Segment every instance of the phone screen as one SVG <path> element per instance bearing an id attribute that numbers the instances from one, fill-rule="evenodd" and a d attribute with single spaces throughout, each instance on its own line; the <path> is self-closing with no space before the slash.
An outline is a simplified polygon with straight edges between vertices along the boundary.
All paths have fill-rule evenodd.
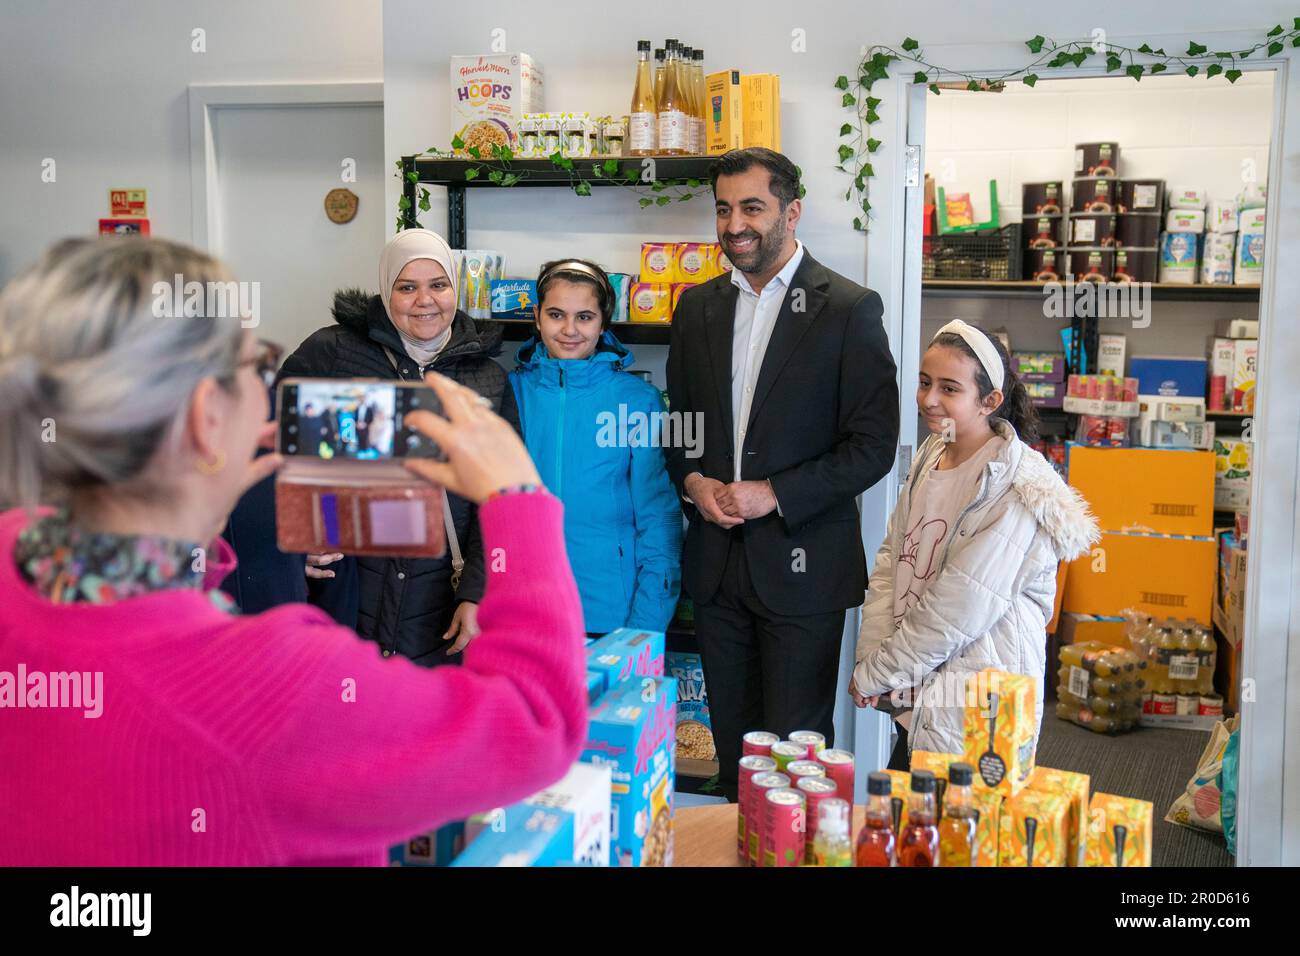
<path id="1" fill-rule="evenodd" d="M 347 380 L 297 380 L 280 385 L 280 425 L 279 450 L 285 455 L 358 461 L 440 457 L 437 445 L 421 433 L 407 428 L 403 423 L 407 413 L 419 409 L 440 410 L 438 399 L 429 387 L 419 384 Z"/>

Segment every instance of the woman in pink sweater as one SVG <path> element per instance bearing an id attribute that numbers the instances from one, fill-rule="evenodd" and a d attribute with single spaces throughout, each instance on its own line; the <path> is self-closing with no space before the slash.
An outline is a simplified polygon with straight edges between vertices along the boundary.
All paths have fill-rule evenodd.
<path id="1" fill-rule="evenodd" d="M 467 651 L 463 667 L 426 670 L 401 658 L 381 659 L 369 645 L 308 605 L 287 605 L 257 616 L 240 616 L 216 588 L 235 558 L 218 534 L 242 490 L 276 470 L 277 456 L 253 457 L 271 437 L 265 391 L 254 370 L 254 340 L 237 317 L 166 317 L 173 281 L 222 282 L 231 278 L 219 262 L 184 246 L 154 239 L 128 238 L 61 242 L 0 294 L 0 502 L 14 507 L 0 521 L 0 866 L 383 864 L 386 847 L 470 813 L 517 800 L 563 776 L 583 745 L 586 729 L 582 609 L 565 554 L 561 505 L 538 486 L 537 471 L 511 428 L 451 380 L 430 376 L 448 417 L 416 412 L 409 421 L 445 449 L 450 462 L 412 465 L 425 477 L 479 503 L 486 554 L 498 556 L 479 615 L 481 635 Z"/>

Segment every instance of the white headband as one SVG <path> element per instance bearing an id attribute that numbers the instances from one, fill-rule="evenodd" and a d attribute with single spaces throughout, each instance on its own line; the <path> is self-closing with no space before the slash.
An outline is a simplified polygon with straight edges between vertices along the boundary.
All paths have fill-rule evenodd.
<path id="1" fill-rule="evenodd" d="M 1004 383 L 1004 366 L 996 348 L 983 332 L 959 319 L 948 322 L 936 333 L 935 338 L 946 333 L 956 334 L 961 337 L 977 356 L 995 389 L 1001 390 Z"/>

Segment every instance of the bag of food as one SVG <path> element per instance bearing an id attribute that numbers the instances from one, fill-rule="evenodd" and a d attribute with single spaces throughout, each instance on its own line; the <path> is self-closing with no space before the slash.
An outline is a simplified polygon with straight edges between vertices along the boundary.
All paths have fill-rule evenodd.
<path id="1" fill-rule="evenodd" d="M 1222 770 L 1229 739 L 1237 732 L 1239 717 L 1218 722 L 1198 762 L 1196 773 L 1187 785 L 1185 792 L 1176 799 L 1164 819 L 1169 822 L 1212 832 L 1224 832 L 1222 780 Z M 1235 805 L 1235 784 L 1234 780 L 1233 797 Z"/>
<path id="2" fill-rule="evenodd" d="M 1221 803 L 1221 818 L 1228 851 L 1231 855 L 1236 856 L 1238 776 L 1240 728 L 1233 728 L 1225 749 L 1219 779 L 1219 784 L 1222 796 Z"/>

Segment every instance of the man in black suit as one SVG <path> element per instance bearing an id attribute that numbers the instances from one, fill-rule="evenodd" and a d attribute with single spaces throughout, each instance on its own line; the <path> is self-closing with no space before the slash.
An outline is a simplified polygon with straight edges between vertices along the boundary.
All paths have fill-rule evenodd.
<path id="1" fill-rule="evenodd" d="M 734 800 L 743 733 L 764 729 L 785 736 L 796 730 L 818 730 L 830 746 L 846 609 L 862 603 L 868 579 L 856 497 L 889 472 L 895 457 L 899 423 L 896 369 L 881 319 L 883 308 L 879 296 L 817 263 L 794 235 L 801 213 L 798 172 L 788 158 L 769 149 L 753 148 L 728 152 L 713 166 L 717 235 L 734 271 L 685 291 L 674 314 L 667 374 L 671 412 L 694 416 L 703 433 L 701 457 L 688 457 L 685 447 L 667 448 L 669 471 L 686 503 L 690 523 L 683 556 L 683 587 L 695 603 L 695 618 L 724 793 Z"/>

